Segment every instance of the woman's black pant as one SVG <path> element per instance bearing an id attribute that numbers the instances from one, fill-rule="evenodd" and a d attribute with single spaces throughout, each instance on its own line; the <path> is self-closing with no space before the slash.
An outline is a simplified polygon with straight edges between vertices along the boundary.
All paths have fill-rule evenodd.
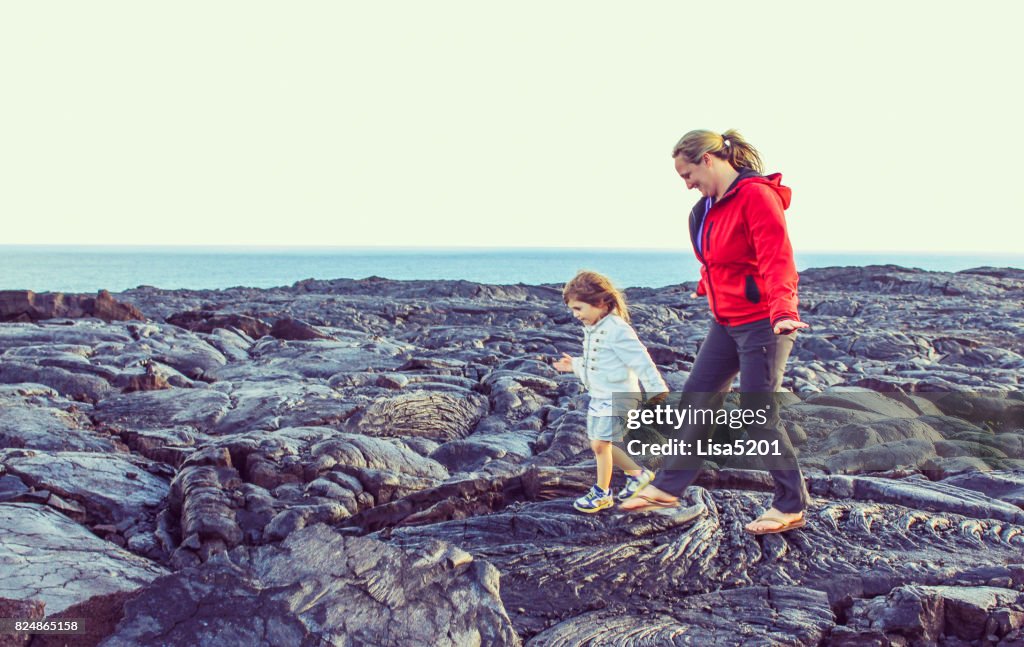
<path id="1" fill-rule="evenodd" d="M 712 321 L 709 332 L 701 346 L 684 389 L 683 404 L 692 407 L 717 405 L 738 373 L 740 378 L 740 403 L 742 411 L 768 410 L 762 419 L 767 424 L 746 424 L 750 439 L 768 441 L 770 447 L 775 440 L 782 456 L 758 459 L 768 466 L 774 481 L 774 507 L 785 514 L 804 511 L 809 498 L 788 436 L 779 420 L 775 395 L 780 389 L 786 363 L 793 346 L 795 334 L 775 335 L 768 318 L 746 324 L 729 327 Z M 693 482 L 701 470 L 702 458 L 677 456 L 669 460 L 651 484 L 659 489 L 679 497 Z M 709 424 L 693 424 L 682 427 L 681 440 L 690 441 L 690 448 L 696 448 L 695 439 L 707 440 L 710 430 Z"/>

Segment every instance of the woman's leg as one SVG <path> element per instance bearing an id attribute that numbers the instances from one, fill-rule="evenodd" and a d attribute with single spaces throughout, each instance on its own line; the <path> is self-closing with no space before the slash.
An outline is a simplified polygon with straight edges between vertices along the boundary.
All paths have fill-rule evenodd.
<path id="1" fill-rule="evenodd" d="M 748 411 L 765 410 L 765 424 L 748 425 L 747 430 L 751 439 L 773 443 L 777 441 L 781 456 L 759 458 L 775 480 L 775 494 L 770 514 L 785 519 L 797 519 L 806 507 L 809 499 L 791 442 L 780 421 L 775 394 L 780 391 L 786 363 L 794 342 L 794 335 L 775 335 L 768 321 L 736 327 L 732 332 L 738 346 L 740 359 L 741 407 Z M 748 525 L 749 530 L 766 529 L 779 524 L 770 522 Z"/>
<path id="2" fill-rule="evenodd" d="M 702 343 L 684 388 L 686 395 L 685 401 L 681 406 L 699 407 L 710 403 L 722 392 L 727 390 L 740 368 L 739 357 L 735 343 L 731 338 L 725 328 L 716 322 L 712 322 L 708 334 Z M 661 501 L 671 501 L 679 497 L 699 474 L 703 460 L 694 456 L 675 456 L 660 470 L 652 483 L 638 492 L 638 496 L 622 504 L 622 510 L 645 505 L 642 496 Z M 709 425 L 685 425 L 678 433 L 687 443 L 707 436 Z"/>

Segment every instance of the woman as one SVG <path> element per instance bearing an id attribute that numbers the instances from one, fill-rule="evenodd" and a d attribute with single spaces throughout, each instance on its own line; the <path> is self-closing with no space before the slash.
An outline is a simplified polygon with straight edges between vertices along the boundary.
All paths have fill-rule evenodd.
<path id="1" fill-rule="evenodd" d="M 702 343 L 683 391 L 689 394 L 706 394 L 704 403 L 728 390 L 739 373 L 742 409 L 757 410 L 772 403 L 772 394 L 780 390 L 785 364 L 793 345 L 796 330 L 807 327 L 797 313 L 797 274 L 783 213 L 790 203 L 790 189 L 782 185 L 779 173 L 763 176 L 760 155 L 733 129 L 721 134 L 698 129 L 685 134 L 672 151 L 676 170 L 689 189 L 698 189 L 702 196 L 690 212 L 689 229 L 695 253 L 701 264 L 701 277 L 695 295 L 707 295 L 713 319 L 708 335 Z M 752 534 L 778 533 L 803 526 L 808 496 L 788 438 L 779 421 L 775 407 L 771 405 L 764 424 L 747 426 L 750 437 L 778 442 L 784 459 L 776 459 L 770 472 L 776 484 L 772 508 L 745 527 Z M 620 506 L 624 511 L 678 506 L 678 498 L 699 474 L 699 468 L 678 460 L 666 466 L 650 484 Z"/>

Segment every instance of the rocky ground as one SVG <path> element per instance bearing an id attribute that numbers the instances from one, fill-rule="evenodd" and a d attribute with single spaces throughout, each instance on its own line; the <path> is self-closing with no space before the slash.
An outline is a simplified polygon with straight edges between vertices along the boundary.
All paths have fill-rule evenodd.
<path id="1" fill-rule="evenodd" d="M 72 637 L 0 635 L 0 644 L 59 645 L 664 645 L 1024 645 L 1024 270 L 987 268 L 947 274 L 877 266 L 807 270 L 801 277 L 802 313 L 813 328 L 800 334 L 788 368 L 783 421 L 797 448 L 813 500 L 806 528 L 786 534 L 752 538 L 741 527 L 771 502 L 768 474 L 724 463 L 704 473 L 679 510 L 635 514 L 578 515 L 570 503 L 593 482 L 593 464 L 585 436 L 585 395 L 575 377 L 555 373 L 548 361 L 563 352 L 578 353 L 583 334 L 553 286 L 495 286 L 453 281 L 307 280 L 286 288 L 168 291 L 145 287 L 98 297 L 0 292 L 0 501 L 0 617 L 86 618 L 90 634 Z M 692 284 L 627 292 L 635 326 L 672 387 L 681 389 L 709 320 L 705 302 L 688 298 Z"/>

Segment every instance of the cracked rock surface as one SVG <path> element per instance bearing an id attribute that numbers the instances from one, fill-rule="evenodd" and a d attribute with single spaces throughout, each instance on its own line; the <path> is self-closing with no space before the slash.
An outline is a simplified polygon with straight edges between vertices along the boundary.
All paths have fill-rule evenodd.
<path id="1" fill-rule="evenodd" d="M 369 538 L 344 536 L 322 524 L 295 531 L 280 544 L 250 548 L 240 547 L 198 567 L 184 569 L 161 579 L 126 605 L 126 618 L 102 647 L 125 647 L 143 644 L 186 646 L 205 644 L 245 647 L 286 645 L 369 644 L 462 646 L 467 645 L 515 645 L 520 644 L 501 603 L 498 570 L 467 553 L 437 541 L 412 554 Z"/>
<path id="2" fill-rule="evenodd" d="M 100 595 L 139 589 L 168 571 L 152 561 L 142 558 L 101 539 L 68 518 L 46 506 L 27 503 L 0 503 L 0 574 L 0 598 L 43 601 L 47 614 L 63 611 L 70 606 Z"/>
<path id="3" fill-rule="evenodd" d="M 99 299 L 103 317 L 74 295 L 6 295 L 10 313 L 0 334 L 0 598 L 45 605 L 46 613 L 102 613 L 106 644 L 538 644 L 1018 645 L 1024 620 L 1024 271 L 992 267 L 947 274 L 879 266 L 808 270 L 801 274 L 802 314 L 813 327 L 800 333 L 787 369 L 778 415 L 798 452 L 812 500 L 805 529 L 753 538 L 742 527 L 770 505 L 771 479 L 748 461 L 718 457 L 674 510 L 580 515 L 570 505 L 594 481 L 594 463 L 585 434 L 587 397 L 577 378 L 553 371 L 551 358 L 580 352 L 582 332 L 561 301 L 560 286 L 493 286 L 460 281 L 310 280 L 277 289 L 167 290 L 144 287 Z M 693 285 L 627 291 L 634 326 L 674 391 L 684 385 L 709 321 L 706 304 L 688 297 Z M 646 427 L 630 437 L 657 442 L 661 431 Z M 641 459 L 659 469 L 660 456 Z"/>

